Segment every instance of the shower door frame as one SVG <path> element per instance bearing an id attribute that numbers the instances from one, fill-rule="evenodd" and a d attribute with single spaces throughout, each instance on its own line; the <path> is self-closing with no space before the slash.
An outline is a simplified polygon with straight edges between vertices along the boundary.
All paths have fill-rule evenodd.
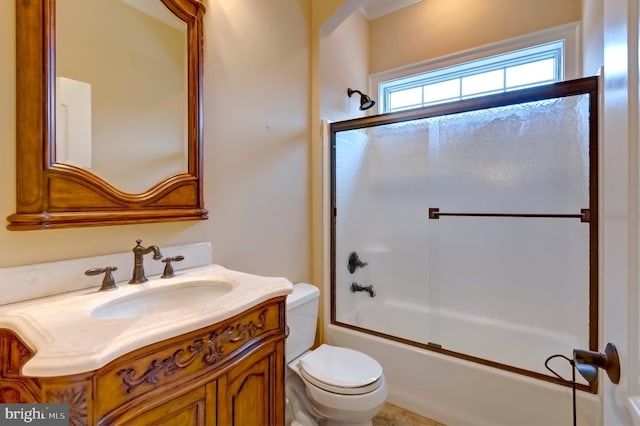
<path id="1" fill-rule="evenodd" d="M 336 195 L 336 134 L 340 132 L 447 115 L 545 100 L 580 95 L 589 95 L 589 180 L 588 184 L 589 202 L 589 212 L 584 214 L 582 220 L 589 223 L 589 295 L 588 318 L 589 350 L 598 351 L 599 317 L 598 304 L 599 284 L 598 235 L 599 229 L 598 168 L 599 106 L 599 77 L 593 76 L 525 89 L 392 113 L 388 113 L 331 123 L 329 127 L 330 131 L 330 312 L 331 324 L 406 344 L 487 366 L 566 386 L 572 385 L 557 377 L 442 348 L 438 345 L 418 342 L 350 324 L 336 320 L 336 220 L 337 216 Z M 596 394 L 598 388 L 597 383 L 588 385 L 577 383 L 575 388 Z"/>

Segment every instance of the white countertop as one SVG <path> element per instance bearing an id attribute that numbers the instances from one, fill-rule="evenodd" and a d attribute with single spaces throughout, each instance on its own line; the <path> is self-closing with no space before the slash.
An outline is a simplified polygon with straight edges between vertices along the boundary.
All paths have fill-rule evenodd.
<path id="1" fill-rule="evenodd" d="M 177 272 L 174 278 L 162 279 L 158 276 L 150 277 L 148 282 L 135 285 L 119 282 L 117 290 L 99 292 L 92 288 L 0 306 L 0 328 L 13 330 L 35 354 L 23 367 L 22 372 L 24 376 L 50 377 L 76 374 L 96 370 L 122 355 L 147 345 L 211 325 L 241 313 L 266 300 L 291 293 L 294 285 L 285 278 L 260 276 L 229 270 L 221 266 L 213 264 Z M 229 292 L 206 302 L 139 317 L 115 319 L 93 318 L 90 313 L 101 305 L 148 291 L 155 291 L 195 280 L 227 281 L 234 286 Z"/>

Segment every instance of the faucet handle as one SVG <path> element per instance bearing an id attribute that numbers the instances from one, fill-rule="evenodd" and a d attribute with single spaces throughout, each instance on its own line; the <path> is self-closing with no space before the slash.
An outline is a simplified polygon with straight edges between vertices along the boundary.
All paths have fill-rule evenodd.
<path id="1" fill-rule="evenodd" d="M 90 276 L 98 275 L 102 273 L 105 273 L 101 287 L 98 291 L 112 290 L 117 288 L 112 272 L 118 269 L 117 267 L 113 266 L 108 266 L 104 268 L 91 268 L 85 271 L 85 275 Z"/>
<path id="2" fill-rule="evenodd" d="M 349 256 L 348 261 L 348 268 L 349 272 L 353 274 L 358 268 L 362 268 L 368 265 L 368 262 L 365 262 L 361 261 L 361 260 L 356 252 L 352 252 Z"/>
<path id="3" fill-rule="evenodd" d="M 175 275 L 173 267 L 172 262 L 176 262 L 184 260 L 184 256 L 180 255 L 177 256 L 164 258 L 162 261 L 165 265 L 163 273 L 161 277 L 162 278 L 170 278 L 175 276 Z"/>

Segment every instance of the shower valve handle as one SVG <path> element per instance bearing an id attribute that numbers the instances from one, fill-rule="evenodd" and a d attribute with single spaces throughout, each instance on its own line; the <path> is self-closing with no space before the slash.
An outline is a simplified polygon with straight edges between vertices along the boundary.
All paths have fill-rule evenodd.
<path id="1" fill-rule="evenodd" d="M 366 267 L 369 263 L 361 261 L 356 252 L 352 252 L 349 256 L 348 261 L 348 268 L 349 272 L 353 274 L 358 268 Z"/>

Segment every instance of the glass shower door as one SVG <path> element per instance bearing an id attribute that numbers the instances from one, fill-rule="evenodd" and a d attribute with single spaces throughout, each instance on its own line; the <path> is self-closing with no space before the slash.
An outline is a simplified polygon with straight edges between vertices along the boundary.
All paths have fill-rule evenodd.
<path id="1" fill-rule="evenodd" d="M 332 322 L 477 362 L 545 379 L 550 375 L 544 366 L 545 358 L 558 352 L 570 356 L 574 347 L 597 349 L 597 80 L 589 80 L 588 90 L 581 90 L 584 78 L 577 89 L 569 82 L 542 89 L 529 89 L 521 102 L 516 94 L 499 96 L 408 113 L 389 114 L 359 122 L 334 124 L 332 162 L 333 239 Z M 355 254 L 360 263 L 350 272 L 348 259 Z M 570 369 L 559 367 L 559 372 L 570 375 Z"/>
<path id="2" fill-rule="evenodd" d="M 542 373 L 546 356 L 557 353 L 571 354 L 573 348 L 588 346 L 589 280 L 589 223 L 586 211 L 589 206 L 589 96 L 582 95 L 450 115 L 438 119 L 438 154 L 432 156 L 430 166 L 433 182 L 430 198 L 430 219 L 434 223 L 430 240 L 433 261 L 429 280 L 439 300 L 434 303 L 439 326 L 432 336 L 434 342 L 450 350 Z M 512 350 L 525 347 L 529 350 Z"/>

